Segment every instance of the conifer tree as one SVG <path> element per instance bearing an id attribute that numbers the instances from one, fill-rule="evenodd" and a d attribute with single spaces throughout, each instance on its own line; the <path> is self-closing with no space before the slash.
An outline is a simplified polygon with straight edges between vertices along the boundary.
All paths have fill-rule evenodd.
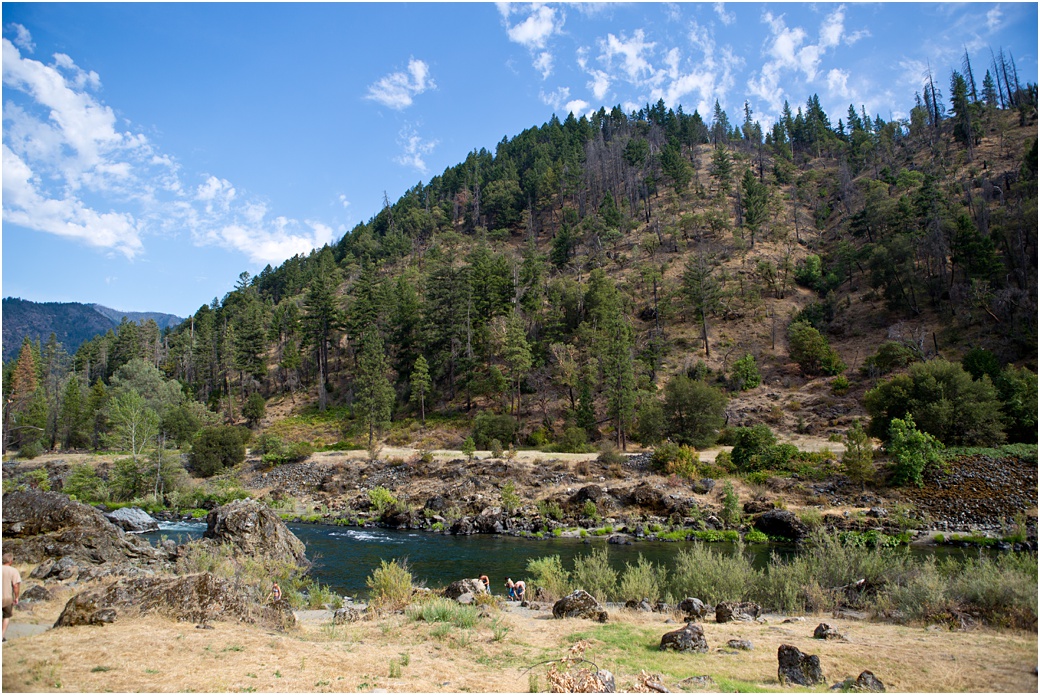
<path id="1" fill-rule="evenodd" d="M 355 411 L 359 420 L 367 427 L 369 448 L 373 446 L 377 431 L 381 431 L 390 424 L 395 394 L 391 383 L 388 377 L 389 367 L 382 340 L 376 330 L 372 329 L 365 332 L 361 339 L 361 346 L 357 364 L 357 372 L 355 378 L 355 392 L 356 396 Z"/>
<path id="2" fill-rule="evenodd" d="M 411 389 L 411 401 L 419 403 L 422 426 L 425 427 L 425 399 L 430 390 L 431 382 L 428 363 L 424 356 L 420 354 L 415 361 L 410 381 Z"/>
<path id="3" fill-rule="evenodd" d="M 515 414 L 519 416 L 521 409 L 521 385 L 532 367 L 532 358 L 522 319 L 517 313 L 512 313 L 507 321 L 505 341 L 505 359 L 510 371 L 511 381 L 515 385 L 516 405 Z"/>

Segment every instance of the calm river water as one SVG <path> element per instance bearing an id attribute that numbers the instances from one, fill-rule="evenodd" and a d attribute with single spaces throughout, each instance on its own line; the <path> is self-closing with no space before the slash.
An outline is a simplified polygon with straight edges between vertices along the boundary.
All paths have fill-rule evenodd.
<path id="1" fill-rule="evenodd" d="M 442 587 L 457 579 L 487 574 L 491 580 L 493 593 L 504 593 L 503 585 L 507 576 L 517 579 L 527 576 L 526 567 L 529 560 L 558 554 L 565 568 L 572 569 L 574 558 L 604 547 L 608 548 L 611 564 L 620 572 L 626 563 L 635 564 L 640 554 L 648 560 L 671 567 L 676 552 L 689 543 L 647 541 L 626 545 L 608 545 L 604 536 L 586 540 L 572 538 L 530 539 L 493 535 L 452 536 L 420 531 L 406 531 L 375 528 L 350 528 L 327 525 L 289 523 L 288 528 L 306 545 L 308 558 L 315 564 L 310 573 L 316 580 L 342 595 L 357 596 L 366 594 L 365 580 L 382 561 L 406 560 L 415 579 L 430 587 Z M 142 535 L 154 544 L 163 536 L 179 542 L 200 537 L 206 528 L 205 523 L 162 522 L 160 531 Z M 747 545 L 744 551 L 752 554 L 757 565 L 765 566 L 772 551 L 786 556 L 795 552 L 793 545 Z M 711 544 L 712 551 L 734 553 L 733 544 Z"/>

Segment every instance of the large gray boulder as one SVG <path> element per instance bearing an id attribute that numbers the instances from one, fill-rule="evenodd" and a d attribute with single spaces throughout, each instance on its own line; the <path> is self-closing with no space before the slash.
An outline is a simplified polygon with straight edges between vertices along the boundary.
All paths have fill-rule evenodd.
<path id="1" fill-rule="evenodd" d="M 825 681 L 818 656 L 805 654 L 795 647 L 790 645 L 781 645 L 778 650 L 778 679 L 782 685 L 792 684 L 810 687 Z"/>
<path id="2" fill-rule="evenodd" d="M 778 537 L 787 538 L 795 541 L 800 540 L 808 534 L 809 530 L 807 526 L 799 520 L 797 516 L 789 510 L 774 509 L 758 515 L 753 521 L 753 526 L 758 530 L 772 537 Z"/>
<path id="3" fill-rule="evenodd" d="M 691 621 L 701 620 L 709 614 L 710 608 L 699 599 L 694 597 L 687 597 L 678 604 L 678 608 L 683 614 L 688 622 Z"/>
<path id="4" fill-rule="evenodd" d="M 606 622 L 608 617 L 606 611 L 590 593 L 580 589 L 557 601 L 553 607 L 553 616 L 556 618 L 575 617 L 591 619 L 600 622 Z"/>
<path id="5" fill-rule="evenodd" d="M 684 628 L 666 633 L 662 636 L 659 649 L 663 651 L 671 649 L 681 653 L 707 653 L 709 649 L 703 630 L 700 625 L 690 622 Z"/>
<path id="6" fill-rule="evenodd" d="M 97 509 L 73 500 L 62 493 L 26 490 L 8 493 L 3 496 L 3 531 L 4 551 L 13 553 L 16 563 L 35 564 L 66 559 L 65 567 L 106 564 L 124 564 L 129 562 L 151 564 L 159 563 L 166 559 L 164 553 L 152 547 L 146 540 L 128 534 L 112 523 Z"/>
<path id="7" fill-rule="evenodd" d="M 306 547 L 287 527 L 281 519 L 265 505 L 252 500 L 238 500 L 210 511 L 207 518 L 208 527 L 203 537 L 207 542 L 232 545 L 240 555 L 305 567 L 308 563 L 305 554 Z"/>
<path id="8" fill-rule="evenodd" d="M 127 532 L 132 533 L 139 533 L 159 530 L 158 522 L 145 511 L 137 507 L 126 507 L 115 510 L 104 515 L 107 519 Z"/>
<path id="9" fill-rule="evenodd" d="M 295 617 L 287 601 L 278 601 L 264 606 L 233 582 L 209 573 L 203 573 L 177 577 L 142 577 L 120 580 L 107 586 L 80 592 L 68 601 L 54 627 L 110 623 L 121 618 L 145 614 L 158 613 L 176 620 L 203 623 L 213 620 L 242 622 L 280 629 L 295 626 Z"/>
<path id="10" fill-rule="evenodd" d="M 445 588 L 444 593 L 446 598 L 459 601 L 462 596 L 470 595 L 470 602 L 476 595 L 486 593 L 487 590 L 483 583 L 480 579 L 474 579 L 469 578 L 454 581 Z"/>

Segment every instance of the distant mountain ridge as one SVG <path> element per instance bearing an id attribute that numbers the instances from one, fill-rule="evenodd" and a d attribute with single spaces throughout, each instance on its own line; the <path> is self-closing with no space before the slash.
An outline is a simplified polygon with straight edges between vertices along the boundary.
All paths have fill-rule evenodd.
<path id="1" fill-rule="evenodd" d="M 101 305 L 70 302 L 35 302 L 18 298 L 8 297 L 2 299 L 2 357 L 4 362 L 17 358 L 22 343 L 25 337 L 45 342 L 53 332 L 68 353 L 73 354 L 80 345 L 94 337 L 117 327 L 123 318 L 135 322 L 154 320 L 161 330 L 182 323 L 183 318 L 159 312 L 124 312 Z"/>

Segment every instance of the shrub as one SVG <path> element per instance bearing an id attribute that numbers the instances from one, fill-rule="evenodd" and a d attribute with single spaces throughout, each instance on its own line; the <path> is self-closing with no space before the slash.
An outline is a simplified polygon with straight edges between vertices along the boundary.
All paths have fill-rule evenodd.
<path id="1" fill-rule="evenodd" d="M 583 428 L 575 426 L 571 426 L 566 428 L 557 443 L 555 450 L 560 452 L 575 453 L 581 453 L 588 452 L 590 448 L 587 442 L 587 436 L 586 432 Z"/>
<path id="2" fill-rule="evenodd" d="M 466 438 L 462 446 L 462 452 L 468 460 L 472 460 L 476 451 L 476 447 L 473 436 Z"/>
<path id="3" fill-rule="evenodd" d="M 42 454 L 43 448 L 39 440 L 34 439 L 22 445 L 18 452 L 19 458 L 29 460 L 36 458 Z"/>
<path id="4" fill-rule="evenodd" d="M 723 506 L 721 514 L 722 521 L 728 525 L 734 526 L 739 524 L 742 516 L 741 508 L 738 495 L 736 493 L 731 482 L 727 480 L 723 486 Z"/>
<path id="5" fill-rule="evenodd" d="M 991 380 L 995 380 L 1001 371 L 1001 367 L 1000 362 L 994 353 L 988 350 L 981 348 L 973 348 L 966 353 L 960 362 L 962 366 L 971 376 L 973 380 L 978 380 L 985 376 L 989 376 Z"/>
<path id="6" fill-rule="evenodd" d="M 266 404 L 262 395 L 257 392 L 253 392 L 247 399 L 242 410 L 242 414 L 249 424 L 250 427 L 254 427 L 264 418 L 266 411 Z"/>
<path id="7" fill-rule="evenodd" d="M 543 500 L 537 503 L 538 510 L 541 515 L 546 518 L 558 521 L 563 518 L 563 512 L 561 506 L 556 502 L 552 500 Z"/>
<path id="8" fill-rule="evenodd" d="M 809 376 L 827 375 L 834 376 L 844 371 L 846 367 L 837 354 L 818 330 L 805 322 L 797 321 L 790 324 L 788 329 L 789 347 L 789 353 L 792 359 L 797 362 L 804 373 Z"/>
<path id="9" fill-rule="evenodd" d="M 1025 367 L 1017 368 L 1010 365 L 996 377 L 995 384 L 1006 420 L 1008 441 L 1015 442 L 1037 443 L 1038 406 L 1038 376 Z"/>
<path id="10" fill-rule="evenodd" d="M 823 278 L 822 263 L 820 256 L 816 254 L 810 254 L 798 262 L 795 269 L 795 281 L 800 285 L 817 291 L 822 285 Z"/>
<path id="11" fill-rule="evenodd" d="M 24 479 L 31 488 L 43 491 L 50 491 L 51 487 L 49 475 L 46 468 L 38 468 L 24 473 Z"/>
<path id="12" fill-rule="evenodd" d="M 847 432 L 844 439 L 845 449 L 841 459 L 845 472 L 853 482 L 865 484 L 873 477 L 874 470 L 873 461 L 873 447 L 869 437 L 857 421 Z"/>
<path id="13" fill-rule="evenodd" d="M 503 447 L 501 443 L 498 439 L 491 439 L 489 443 L 489 448 L 491 457 L 497 459 L 502 457 L 503 453 Z"/>
<path id="14" fill-rule="evenodd" d="M 763 455 L 776 444 L 775 436 L 769 427 L 763 424 L 759 424 L 749 428 L 745 427 L 734 428 L 731 435 L 734 442 L 734 447 L 731 453 L 732 461 L 737 471 L 744 472 L 759 470 L 764 467 Z"/>
<path id="15" fill-rule="evenodd" d="M 598 508 L 594 500 L 589 499 L 585 501 L 582 511 L 583 516 L 593 521 L 598 521 L 600 518 Z"/>
<path id="16" fill-rule="evenodd" d="M 583 589 L 602 602 L 610 600 L 614 596 L 617 582 L 617 572 L 611 567 L 607 548 L 594 550 L 588 555 L 576 557 L 574 561 L 573 582 L 576 587 Z"/>
<path id="17" fill-rule="evenodd" d="M 754 356 L 749 353 L 734 363 L 731 378 L 731 382 L 734 389 L 739 391 L 750 390 L 760 385 L 761 381 L 761 376 Z"/>
<path id="18" fill-rule="evenodd" d="M 832 393 L 838 396 L 845 396 L 851 388 L 851 384 L 847 377 L 843 375 L 838 375 L 832 379 L 830 384 Z"/>
<path id="19" fill-rule="evenodd" d="M 864 375 L 873 377 L 890 373 L 895 370 L 906 367 L 918 360 L 918 353 L 911 347 L 903 343 L 894 341 L 885 341 L 878 349 L 874 355 L 867 357 L 861 370 Z"/>
<path id="20" fill-rule="evenodd" d="M 245 428 L 225 426 L 201 428 L 195 436 L 189 458 L 189 462 L 196 473 L 203 477 L 210 477 L 238 464 L 245 460 L 245 445 L 249 437 L 249 432 Z"/>
<path id="21" fill-rule="evenodd" d="M 472 436 L 477 449 L 488 449 L 491 439 L 497 439 L 502 443 L 508 444 L 513 442 L 518 427 L 515 419 L 507 415 L 498 415 L 488 412 L 484 412 L 477 415 L 473 423 Z"/>
<path id="22" fill-rule="evenodd" d="M 550 596 L 559 598 L 570 593 L 570 573 L 564 569 L 558 555 L 544 557 L 530 560 L 527 564 L 527 572 L 531 578 L 529 583 L 541 589 Z"/>
<path id="23" fill-rule="evenodd" d="M 656 448 L 651 457 L 651 466 L 657 471 L 671 475 L 672 474 L 691 479 L 697 475 L 699 456 L 695 450 L 690 447 L 677 444 L 670 441 L 666 441 Z"/>
<path id="24" fill-rule="evenodd" d="M 314 453 L 313 446 L 306 442 L 288 443 L 276 435 L 265 433 L 258 438 L 258 448 L 263 464 L 270 466 L 275 466 L 304 461 Z"/>
<path id="25" fill-rule="evenodd" d="M 63 484 L 62 491 L 69 495 L 89 504 L 107 501 L 108 494 L 106 485 L 91 465 L 83 463 L 73 467 Z"/>
<path id="26" fill-rule="evenodd" d="M 666 422 L 665 431 L 666 435 L 675 442 L 702 448 L 710 446 L 716 442 L 719 431 L 725 423 L 725 410 L 728 399 L 723 392 L 703 382 L 692 379 L 683 375 L 677 375 L 665 387 L 664 413 Z"/>
<path id="27" fill-rule="evenodd" d="M 626 458 L 617 448 L 612 442 L 604 442 L 601 446 L 600 453 L 597 457 L 598 462 L 608 466 L 619 466 L 625 462 Z"/>
<path id="28" fill-rule="evenodd" d="M 716 604 L 721 601 L 737 601 L 750 598 L 761 571 L 752 566 L 750 557 L 740 553 L 729 554 L 698 543 L 679 550 L 676 556 L 672 576 L 673 595 L 680 597 L 696 597 L 710 604 Z"/>
<path id="29" fill-rule="evenodd" d="M 640 600 L 646 597 L 652 603 L 656 603 L 662 596 L 667 585 L 667 568 L 657 565 L 647 560 L 640 554 L 635 565 L 626 562 L 618 588 L 618 597 L 622 600 Z"/>
<path id="30" fill-rule="evenodd" d="M 664 410 L 660 401 L 656 398 L 645 398 L 637 409 L 636 426 L 632 434 L 635 440 L 644 446 L 652 446 L 657 444 L 664 438 L 665 426 Z"/>
<path id="31" fill-rule="evenodd" d="M 370 592 L 370 598 L 373 605 L 380 609 L 389 610 L 398 610 L 409 604 L 412 596 L 412 576 L 407 567 L 407 563 L 403 562 L 399 564 L 397 560 L 387 561 L 381 560 L 380 567 L 374 570 L 366 580 L 366 585 Z"/>
<path id="32" fill-rule="evenodd" d="M 374 509 L 381 515 L 387 511 L 397 507 L 399 501 L 386 487 L 378 486 L 368 491 L 368 498 Z"/>
<path id="33" fill-rule="evenodd" d="M 516 486 L 515 482 L 510 480 L 503 485 L 501 492 L 501 499 L 503 508 L 510 517 L 521 505 L 522 500 L 516 491 Z"/>
<path id="34" fill-rule="evenodd" d="M 923 473 L 927 468 L 942 465 L 941 451 L 944 447 L 936 438 L 917 429 L 912 416 L 908 415 L 905 420 L 895 418 L 891 422 L 888 442 L 885 447 L 894 460 L 894 483 L 898 485 L 913 483 L 919 487 L 923 486 Z"/>
<path id="35" fill-rule="evenodd" d="M 1002 443 L 1004 439 L 1002 407 L 992 382 L 986 377 L 974 382 L 961 365 L 940 359 L 915 364 L 910 367 L 908 374 L 898 375 L 867 392 L 864 397 L 864 404 L 871 418 L 867 433 L 884 440 L 888 437 L 891 420 L 911 415 L 919 428 L 945 444 L 958 445 L 990 445 Z"/>

